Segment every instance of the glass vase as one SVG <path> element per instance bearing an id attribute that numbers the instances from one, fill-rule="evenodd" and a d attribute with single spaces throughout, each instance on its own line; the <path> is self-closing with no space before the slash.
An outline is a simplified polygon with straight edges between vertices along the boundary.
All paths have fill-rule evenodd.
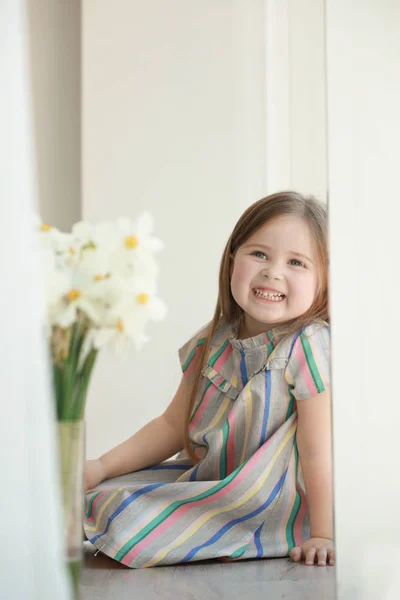
<path id="1" fill-rule="evenodd" d="M 66 555 L 66 560 L 72 584 L 75 600 L 79 600 L 79 585 L 83 556 L 82 533 L 83 509 L 83 475 L 85 448 L 85 423 L 83 419 L 72 421 L 58 421 L 61 481 L 64 531 L 64 544 Z"/>

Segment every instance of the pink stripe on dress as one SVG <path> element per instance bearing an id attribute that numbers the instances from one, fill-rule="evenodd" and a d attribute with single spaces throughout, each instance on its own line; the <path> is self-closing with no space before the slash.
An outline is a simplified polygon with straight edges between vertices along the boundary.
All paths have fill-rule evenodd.
<path id="1" fill-rule="evenodd" d="M 199 357 L 200 354 L 202 350 L 202 346 L 197 346 L 195 350 L 195 353 L 192 359 L 184 373 L 184 374 L 188 374 L 190 375 L 194 374 L 196 368 L 198 363 Z"/>
<path id="2" fill-rule="evenodd" d="M 213 397 L 215 393 L 215 385 L 211 384 L 204 396 L 200 406 L 197 411 L 195 415 L 190 423 L 190 428 L 196 428 L 201 418 L 205 412 L 210 401 Z"/>
<path id="3" fill-rule="evenodd" d="M 217 371 L 219 372 L 221 370 L 225 363 L 227 361 L 233 350 L 231 344 L 228 344 L 226 348 L 222 353 L 215 363 L 214 367 L 213 368 Z"/>
<path id="4" fill-rule="evenodd" d="M 287 548 L 286 531 L 287 526 L 293 507 L 293 486 L 290 486 L 288 482 L 286 486 L 286 491 L 284 499 L 284 504 L 285 508 L 284 513 L 280 522 L 277 526 L 279 541 L 281 548 Z M 293 454 L 292 453 L 290 463 L 289 461 L 290 469 L 288 469 L 287 477 L 286 478 L 287 482 L 292 481 L 293 476 L 294 472 L 294 466 Z"/>
<path id="5" fill-rule="evenodd" d="M 87 517 L 87 520 L 91 522 L 93 521 L 94 517 L 94 510 L 93 510 L 104 494 L 106 492 L 102 492 L 96 497 L 91 506 L 91 513 L 90 517 Z"/>
<path id="6" fill-rule="evenodd" d="M 306 515 L 308 506 L 307 505 L 306 499 L 302 491 L 299 489 L 297 490 L 301 497 L 301 503 L 299 511 L 295 521 L 294 528 L 294 540 L 296 545 L 302 544 L 302 536 L 303 538 L 302 530 L 304 519 Z"/>
<path id="7" fill-rule="evenodd" d="M 228 421 L 230 430 L 230 434 L 228 439 L 226 448 L 227 460 L 227 476 L 234 471 L 235 465 L 235 438 L 236 434 L 235 430 L 236 420 L 236 411 L 232 410 L 228 417 Z"/>
<path id="8" fill-rule="evenodd" d="M 190 504 L 183 505 L 177 509 L 142 540 L 131 549 L 128 553 L 121 561 L 124 564 L 129 565 L 131 561 L 135 558 L 148 546 L 154 541 L 161 536 L 178 521 L 183 518 L 185 513 L 195 507 L 206 505 L 225 497 L 238 486 L 255 467 L 254 466 L 258 461 L 262 459 L 263 453 L 255 454 L 246 464 L 237 476 L 224 488 L 208 497 Z M 264 446 L 265 449 L 272 443 L 273 437 Z M 192 524 L 189 525 L 189 529 L 192 525 Z"/>
<path id="9" fill-rule="evenodd" d="M 308 367 L 305 354 L 300 342 L 295 344 L 295 353 L 299 363 L 301 371 L 302 376 L 307 387 L 309 391 L 311 397 L 317 395 L 318 391 L 314 382 L 314 380 Z"/>

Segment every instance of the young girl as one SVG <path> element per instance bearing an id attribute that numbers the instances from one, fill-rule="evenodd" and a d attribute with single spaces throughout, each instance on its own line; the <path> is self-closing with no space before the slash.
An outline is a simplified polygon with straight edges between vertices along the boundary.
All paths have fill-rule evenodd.
<path id="1" fill-rule="evenodd" d="M 235 560 L 261 557 L 290 557 L 295 561 L 305 560 L 307 564 L 334 565 L 329 365 L 327 213 L 323 204 L 294 192 L 281 192 L 256 202 L 243 213 L 228 241 L 222 257 L 219 276 L 219 294 L 214 317 L 179 350 L 183 376 L 174 398 L 163 414 L 151 421 L 133 436 L 98 459 L 85 461 L 85 506 L 84 529 L 87 538 L 102 552 L 132 569 L 210 559 Z"/>

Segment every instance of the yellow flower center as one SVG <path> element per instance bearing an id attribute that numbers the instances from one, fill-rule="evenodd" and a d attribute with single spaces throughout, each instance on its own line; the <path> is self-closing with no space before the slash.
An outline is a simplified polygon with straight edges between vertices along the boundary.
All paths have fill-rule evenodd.
<path id="1" fill-rule="evenodd" d="M 66 296 L 69 301 L 73 301 L 78 300 L 81 296 L 81 292 L 77 289 L 71 289 L 67 294 Z"/>
<path id="2" fill-rule="evenodd" d="M 116 324 L 116 327 L 119 332 L 123 333 L 124 331 L 124 325 L 122 320 L 120 319 L 119 319 Z"/>
<path id="3" fill-rule="evenodd" d="M 42 224 L 40 228 L 41 231 L 46 232 L 50 231 L 52 229 L 51 225 L 47 224 Z"/>
<path id="4" fill-rule="evenodd" d="M 142 293 L 137 296 L 137 300 L 139 304 L 147 304 L 149 300 L 149 298 L 148 294 L 144 293 Z"/>
<path id="5" fill-rule="evenodd" d="M 137 247 L 138 245 L 138 239 L 134 236 L 130 236 L 126 237 L 124 242 L 125 246 L 129 249 L 133 249 Z"/>
<path id="6" fill-rule="evenodd" d="M 104 274 L 97 274 L 94 276 L 94 280 L 97 281 L 101 281 L 109 278 L 110 276 L 110 274 L 108 273 Z"/>
<path id="7" fill-rule="evenodd" d="M 76 253 L 75 249 L 71 246 L 69 248 L 69 252 L 72 256 L 76 254 Z"/>

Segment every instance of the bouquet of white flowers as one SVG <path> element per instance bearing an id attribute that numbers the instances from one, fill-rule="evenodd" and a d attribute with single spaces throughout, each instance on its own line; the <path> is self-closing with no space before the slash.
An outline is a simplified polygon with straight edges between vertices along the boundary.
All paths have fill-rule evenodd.
<path id="1" fill-rule="evenodd" d="M 149 340 L 144 331 L 148 320 L 162 320 L 166 314 L 166 305 L 156 294 L 156 282 L 158 268 L 153 255 L 163 247 L 161 241 L 152 237 L 153 223 L 149 213 L 143 213 L 134 221 L 125 218 L 94 224 L 79 222 L 72 227 L 71 233 L 64 233 L 36 219 L 36 226 L 39 237 L 41 270 L 44 278 L 46 304 L 44 318 L 51 356 L 54 395 L 58 425 L 60 465 L 64 519 L 65 547 L 75 598 L 79 597 L 79 583 L 82 561 L 82 514 L 84 443 L 85 430 L 84 417 L 88 386 L 99 349 L 106 344 L 111 344 L 118 353 L 132 345 L 138 349 Z"/>
<path id="2" fill-rule="evenodd" d="M 144 331 L 148 320 L 163 320 L 166 314 L 166 307 L 163 301 L 157 297 L 156 280 L 159 271 L 153 255 L 164 246 L 161 241 L 152 236 L 153 222 L 151 214 L 143 213 L 135 220 L 120 218 L 115 221 L 92 224 L 83 221 L 73 225 L 71 233 L 64 233 L 50 226 L 37 221 L 47 305 L 47 332 L 51 347 L 53 370 L 53 378 L 58 420 L 75 421 L 83 418 L 88 385 L 98 351 L 104 344 L 111 344 L 118 353 L 133 344 L 138 350 L 149 340 Z"/>

